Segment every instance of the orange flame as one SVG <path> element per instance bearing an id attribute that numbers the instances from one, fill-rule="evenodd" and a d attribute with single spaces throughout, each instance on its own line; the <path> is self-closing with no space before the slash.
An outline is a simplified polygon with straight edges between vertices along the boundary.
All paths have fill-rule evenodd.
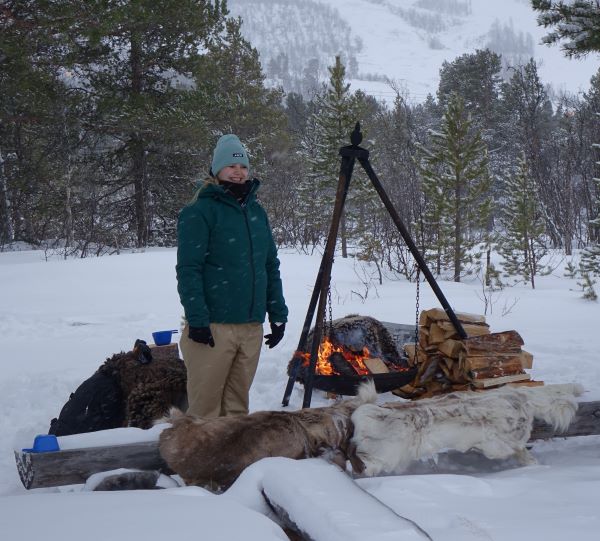
<path id="1" fill-rule="evenodd" d="M 342 345 L 336 345 L 326 336 L 319 347 L 315 373 L 319 375 L 340 375 L 335 370 L 329 360 L 330 356 L 334 353 L 340 353 L 344 358 L 353 368 L 358 375 L 369 375 L 371 372 L 366 366 L 363 361 L 371 356 L 370 355 L 368 348 L 364 347 L 360 353 L 355 353 Z M 298 356 L 304 359 L 302 363 L 302 367 L 308 367 L 310 362 L 310 353 L 300 352 L 296 352 L 295 356 Z"/>

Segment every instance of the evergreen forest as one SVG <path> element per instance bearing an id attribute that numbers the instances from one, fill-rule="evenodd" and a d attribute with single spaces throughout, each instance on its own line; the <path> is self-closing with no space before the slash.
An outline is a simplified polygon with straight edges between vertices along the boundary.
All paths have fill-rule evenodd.
<path id="1" fill-rule="evenodd" d="M 349 86 L 349 75 L 356 70 L 354 57 L 333 52 L 324 72 L 310 66 L 293 91 L 269 84 L 257 50 L 241 33 L 243 20 L 229 16 L 226 0 L 109 0 L 102 2 L 66 0 L 1 0 L 0 5 L 0 251 L 22 243 L 72 257 L 86 257 L 151 246 L 176 246 L 177 216 L 207 174 L 212 150 L 219 135 L 235 132 L 248 147 L 253 175 L 261 180 L 260 199 L 267 211 L 278 244 L 311 253 L 325 244 L 339 172 L 339 147 L 349 144 L 349 134 L 359 120 L 373 167 L 432 270 L 455 281 L 477 272 L 489 287 L 514 278 L 535 285 L 535 276 L 551 270 L 545 257 L 550 251 L 568 256 L 581 249 L 581 261 L 576 269 L 590 293 L 600 265 L 600 71 L 590 80 L 588 89 L 580 95 L 554 94 L 539 76 L 537 63 L 529 57 L 507 67 L 500 54 L 485 48 L 442 63 L 438 91 L 417 104 L 396 88 L 393 101 L 383 102 Z M 356 168 L 340 230 L 343 255 L 374 263 L 379 273 L 416 279 L 416 268 L 401 237 L 366 177 Z M 532 1 L 532 8 L 540 12 L 540 23 L 549 28 L 548 42 L 566 43 L 566 55 L 598 54 L 600 9 L 596 1 L 575 1 L 594 22 L 581 26 L 590 38 L 582 44 L 573 33 L 572 14 L 559 9 L 562 2 Z M 271 68 L 287 73 L 283 58 L 270 58 Z M 501 255 L 502 268 L 494 268 L 492 253 Z"/>

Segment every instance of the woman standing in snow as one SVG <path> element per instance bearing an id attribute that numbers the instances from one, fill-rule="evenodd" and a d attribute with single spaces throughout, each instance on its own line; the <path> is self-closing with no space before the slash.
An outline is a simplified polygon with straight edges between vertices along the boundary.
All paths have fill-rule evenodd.
<path id="1" fill-rule="evenodd" d="M 276 248 L 265 210 L 256 200 L 256 192 L 260 183 L 257 179 L 249 180 L 249 162 L 246 151 L 236 135 L 228 134 L 219 139 L 213 153 L 210 176 L 193 201 L 180 212 L 178 225 L 177 279 L 180 299 L 184 309 L 186 321 L 180 344 L 187 372 L 188 413 L 204 417 L 248 414 L 249 392 L 257 367 L 262 341 L 262 325 L 268 312 L 271 333 L 265 336 L 267 345 L 271 348 L 277 345 L 283 337 L 288 313 L 283 294 Z"/>

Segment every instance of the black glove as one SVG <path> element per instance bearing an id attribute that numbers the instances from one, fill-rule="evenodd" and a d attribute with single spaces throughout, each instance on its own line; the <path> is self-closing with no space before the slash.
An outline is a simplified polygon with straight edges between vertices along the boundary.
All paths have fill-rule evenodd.
<path id="1" fill-rule="evenodd" d="M 265 343 L 270 349 L 276 346 L 282 339 L 284 335 L 286 324 L 284 323 L 276 323 L 270 322 L 271 333 L 264 336 L 266 338 Z"/>
<path id="2" fill-rule="evenodd" d="M 188 332 L 188 337 L 195 342 L 208 345 L 214 348 L 215 344 L 211 331 L 209 327 L 191 327 L 190 325 Z"/>

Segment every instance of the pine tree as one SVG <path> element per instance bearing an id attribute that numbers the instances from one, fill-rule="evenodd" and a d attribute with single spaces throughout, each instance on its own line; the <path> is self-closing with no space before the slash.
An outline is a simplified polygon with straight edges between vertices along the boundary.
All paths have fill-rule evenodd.
<path id="1" fill-rule="evenodd" d="M 584 276 L 600 276 L 600 240 L 597 234 L 592 236 L 591 244 L 583 250 L 580 265 L 580 273 Z M 594 177 L 593 180 L 596 185 L 596 189 L 594 201 L 595 215 L 590 221 L 590 229 L 595 229 L 596 234 L 600 228 L 600 177 Z M 594 143 L 593 146 L 597 156 L 600 155 L 600 143 Z M 600 119 L 600 111 L 594 114 Z M 595 164 L 600 167 L 600 158 Z"/>
<path id="2" fill-rule="evenodd" d="M 0 244 L 18 240 L 34 243 L 44 234 L 52 234 L 48 227 L 51 211 L 48 195 L 48 188 L 55 165 L 55 142 L 51 136 L 56 120 L 53 109 L 53 99 L 65 86 L 59 79 L 56 64 L 52 62 L 52 53 L 57 45 L 46 30 L 39 2 L 29 1 L 4 1 L 0 10 Z"/>
<path id="3" fill-rule="evenodd" d="M 438 252 L 440 264 L 448 260 L 452 263 L 454 280 L 459 282 L 466 263 L 482 255 L 478 252 L 470 253 L 476 244 L 484 235 L 491 211 L 491 200 L 490 196 L 491 180 L 488 168 L 487 148 L 482 141 L 480 132 L 473 129 L 471 120 L 465 111 L 463 99 L 454 93 L 448 101 L 440 131 L 431 133 L 431 148 L 424 151 L 422 170 L 423 190 L 426 196 L 426 218 L 429 227 L 433 228 L 432 236 L 434 249 Z"/>
<path id="4" fill-rule="evenodd" d="M 500 74 L 502 67 L 501 56 L 491 51 L 487 49 L 461 55 L 451 62 L 444 61 L 440 70 L 440 81 L 437 93 L 439 103 L 444 109 L 453 93 L 459 94 L 464 99 L 466 112 L 470 114 L 475 127 L 481 130 L 485 140 L 491 139 L 493 130 L 498 114 L 501 79 Z"/>
<path id="5" fill-rule="evenodd" d="M 500 222 L 503 228 L 499 250 L 504 259 L 504 270 L 506 276 L 520 276 L 535 288 L 535 277 L 543 270 L 540 265 L 540 260 L 547 252 L 543 237 L 545 229 L 541 211 L 537 187 L 533 178 L 530 173 L 524 153 L 519 160 L 517 170 L 514 176 L 509 177 L 505 180 L 504 193 L 504 200 Z"/>
<path id="6" fill-rule="evenodd" d="M 329 68 L 330 78 L 327 87 L 315 99 L 315 111 L 309 119 L 302 147 L 302 153 L 310 168 L 310 173 L 298 188 L 301 198 L 301 211 L 307 220 L 314 220 L 312 226 L 323 233 L 329 224 L 336 193 L 340 170 L 339 148 L 349 144 L 349 137 L 357 121 L 361 119 L 365 108 L 363 94 L 350 94 L 350 84 L 345 81 L 345 68 L 338 55 L 335 64 Z M 340 225 L 343 257 L 347 257 L 347 242 L 348 238 L 347 221 L 348 213 L 344 212 Z M 354 173 L 352 189 L 353 194 L 359 188 L 360 176 Z M 350 206 L 353 197 L 349 196 L 346 209 Z"/>
<path id="7" fill-rule="evenodd" d="M 205 0 L 170 0 L 157 3 L 151 0 L 112 1 L 95 3 L 61 0 L 48 4 L 47 17 L 54 22 L 54 31 L 63 46 L 63 62 L 73 75 L 75 88 L 91 97 L 95 106 L 92 115 L 85 120 L 104 141 L 105 163 L 109 163 L 117 154 L 120 158 L 111 174 L 115 184 L 121 184 L 123 194 L 128 191 L 132 194 L 128 203 L 136 245 L 146 246 L 153 227 L 153 219 L 163 191 L 156 181 L 169 171 L 176 177 L 190 175 L 190 161 L 183 158 L 181 140 L 195 137 L 187 128 L 196 128 L 196 137 L 203 126 L 197 114 L 192 116 L 196 126 L 185 113 L 186 95 L 194 86 L 190 76 L 201 60 L 204 51 L 222 36 L 226 11 L 224 3 Z"/>
<path id="8" fill-rule="evenodd" d="M 551 44 L 562 42 L 562 49 L 568 57 L 582 57 L 591 52 L 600 52 L 600 2 L 596 0 L 578 0 L 568 1 L 532 0 L 532 8 L 539 13 L 538 18 L 538 24 L 546 28 L 550 27 L 554 29 L 542 39 L 544 43 Z"/>

